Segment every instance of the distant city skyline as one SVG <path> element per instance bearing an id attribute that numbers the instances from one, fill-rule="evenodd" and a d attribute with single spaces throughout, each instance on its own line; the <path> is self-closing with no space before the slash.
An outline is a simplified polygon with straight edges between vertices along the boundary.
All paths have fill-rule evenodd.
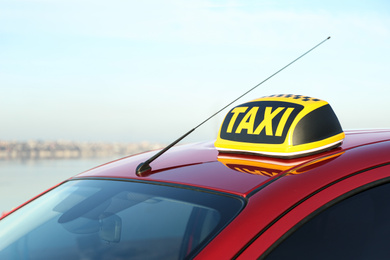
<path id="1" fill-rule="evenodd" d="M 0 5 L 0 140 L 56 140 L 61 139 L 77 141 L 139 142 L 144 141 L 169 143 L 188 131 L 235 98 L 266 78 L 328 36 L 333 37 L 323 45 L 245 97 L 236 104 L 271 94 L 300 94 L 323 99 L 329 102 L 337 114 L 344 129 L 367 128 L 390 128 L 390 120 L 383 114 L 390 109 L 389 95 L 390 39 L 390 2 L 384 0 L 362 1 L 311 1 L 307 0 L 289 1 L 239 1 L 203 0 L 197 1 L 159 0 L 139 1 L 111 1 L 61 0 L 51 1 L 29 0 L 1 0 Z M 209 140 L 216 137 L 219 126 L 228 110 L 226 110 L 190 135 L 184 142 Z"/>
<path id="2" fill-rule="evenodd" d="M 90 142 L 77 142 L 60 140 L 54 141 L 36 141 L 32 140 L 24 142 L 24 141 L 0 141 L 0 160 L 29 160 L 52 159 L 76 159 L 99 158 L 106 158 L 121 157 L 131 155 L 138 153 L 157 149 L 163 147 L 163 144 L 145 142 L 135 143 L 124 143 Z"/>

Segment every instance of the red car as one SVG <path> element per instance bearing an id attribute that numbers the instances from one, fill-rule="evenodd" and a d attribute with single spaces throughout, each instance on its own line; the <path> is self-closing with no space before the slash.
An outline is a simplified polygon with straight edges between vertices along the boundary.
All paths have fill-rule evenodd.
<path id="1" fill-rule="evenodd" d="M 124 158 L 87 171 L 68 180 L 28 202 L 0 220 L 0 259 L 268 259 L 388 259 L 390 255 L 389 239 L 390 229 L 390 130 L 360 131 L 343 131 L 329 104 L 322 100 L 296 95 L 279 95 L 258 99 L 235 107 L 226 115 L 216 142 L 176 146 L 148 162 L 157 152 L 154 151 Z"/>

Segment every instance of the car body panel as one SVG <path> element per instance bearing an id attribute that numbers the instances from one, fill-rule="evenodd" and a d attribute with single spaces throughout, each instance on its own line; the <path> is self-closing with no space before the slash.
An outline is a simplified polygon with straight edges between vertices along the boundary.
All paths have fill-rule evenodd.
<path id="1" fill-rule="evenodd" d="M 389 180 L 390 172 L 390 130 L 365 130 L 363 131 L 347 131 L 344 142 L 340 147 L 313 155 L 294 159 L 282 159 L 242 154 L 219 153 L 211 142 L 178 146 L 171 149 L 151 164 L 152 170 L 141 176 L 136 175 L 136 169 L 138 165 L 154 155 L 156 151 L 148 152 L 114 161 L 92 169 L 78 175 L 70 179 L 110 179 L 157 183 L 163 185 L 173 185 L 196 190 L 206 190 L 210 192 L 221 192 L 242 197 L 246 202 L 245 208 L 196 255 L 195 259 L 247 259 L 258 258 L 306 217 L 331 201 L 360 187 L 383 180 Z"/>
<path id="2" fill-rule="evenodd" d="M 185 145 L 173 149 L 166 158 L 170 163 L 165 162 L 163 158 L 152 166 L 152 174 L 145 177 L 138 177 L 135 173 L 136 166 L 148 157 L 143 154 L 143 158 L 133 161 L 130 168 L 125 164 L 113 175 L 112 167 L 106 176 L 100 167 L 82 174 L 77 177 L 116 177 L 147 181 L 147 180 L 188 185 L 236 194 L 248 198 L 248 203 L 243 212 L 199 253 L 196 259 L 203 259 L 213 257 L 231 258 L 240 256 L 240 258 L 257 257 L 263 252 L 285 232 L 296 224 L 300 219 L 287 220 L 279 217 L 284 214 L 290 216 L 303 207 L 305 214 L 299 215 L 301 219 L 328 201 L 319 203 L 314 199 L 321 197 L 322 191 L 306 202 L 305 198 L 336 183 L 341 179 L 349 179 L 348 176 L 389 162 L 388 154 L 390 150 L 390 131 L 382 130 L 366 131 L 351 131 L 346 133 L 346 137 L 342 146 L 333 150 L 302 158 L 285 160 L 258 156 L 224 154 L 225 157 L 233 157 L 260 162 L 270 162 L 281 165 L 288 165 L 285 170 L 274 176 L 255 175 L 230 169 L 218 161 L 218 154 L 210 143 L 205 143 L 195 146 L 198 152 L 188 151 L 189 147 Z M 305 201 L 305 203 L 298 207 L 297 201 Z M 363 185 L 371 180 L 365 182 L 354 184 L 358 186 Z M 184 165 L 176 162 L 183 162 L 182 158 L 186 158 Z M 280 232 L 274 232 L 276 227 L 280 228 Z M 294 213 L 288 210 L 297 207 Z M 272 233 L 271 237 L 264 235 Z M 356 187 L 351 185 L 350 190 Z M 340 192 L 348 192 L 341 189 Z M 242 256 L 237 252 L 243 252 Z M 274 226 L 274 222 L 279 224 Z"/>
<path id="3" fill-rule="evenodd" d="M 267 182 L 274 178 L 267 176 L 250 174 L 232 170 L 222 164 L 218 159 L 218 152 L 211 142 L 197 144 L 183 145 L 172 148 L 172 150 L 163 155 L 157 160 L 151 164 L 152 171 L 143 177 L 136 176 L 136 167 L 141 163 L 151 157 L 155 152 L 144 153 L 136 156 L 132 156 L 103 165 L 85 172 L 77 176 L 78 178 L 91 177 L 124 178 L 148 181 L 147 180 L 166 182 L 201 187 L 246 196 Z M 283 171 L 286 171 L 301 164 L 309 161 L 313 161 L 328 155 L 344 151 L 356 147 L 382 141 L 390 140 L 390 131 L 378 130 L 358 132 L 360 131 L 347 132 L 345 140 L 342 146 L 333 150 L 306 157 L 288 160 L 250 155 L 234 155 L 235 157 L 262 162 L 271 162 L 277 165 L 288 165 Z"/>
<path id="4" fill-rule="evenodd" d="M 255 253 L 250 250 L 243 255 L 242 259 L 251 256 L 260 256 L 261 248 L 264 252 L 278 238 L 297 223 L 297 219 L 285 220 L 284 216 L 294 210 L 302 203 L 300 207 L 306 211 L 298 217 L 302 219 L 326 202 L 317 201 L 317 197 L 327 190 L 332 191 L 334 185 L 338 184 L 339 192 L 345 192 L 370 182 L 390 176 L 390 171 L 386 171 L 390 162 L 389 154 L 390 150 L 390 141 L 358 147 L 345 151 L 341 155 L 330 161 L 301 174 L 295 175 L 286 175 L 273 182 L 260 190 L 249 199 L 246 209 L 236 218 L 234 222 L 221 232 L 221 236 L 214 239 L 205 250 L 198 254 L 200 258 L 220 255 L 221 244 L 225 243 L 223 253 L 225 257 L 230 258 L 234 256 L 259 236 L 255 244 L 251 248 Z M 379 177 L 370 174 L 377 171 L 369 170 L 381 166 L 387 167 L 378 172 Z M 347 190 L 341 185 L 351 183 Z M 235 239 L 226 240 L 227 236 Z M 280 228 L 279 232 L 275 232 L 276 228 Z M 288 224 L 283 224 L 284 219 Z M 265 231 L 270 237 L 265 236 Z"/>
<path id="5" fill-rule="evenodd" d="M 272 246 L 275 246 L 275 242 L 287 233 L 291 229 L 295 230 L 298 223 L 306 218 L 312 213 L 336 199 L 346 196 L 346 194 L 352 195 L 352 193 L 356 193 L 375 185 L 390 181 L 390 165 L 388 164 L 362 172 L 328 187 L 322 191 L 314 194 L 295 207 L 279 220 L 275 224 L 271 226 L 260 236 L 240 255 L 239 259 L 246 259 L 257 256 L 256 258 L 263 254 L 265 250 Z"/>

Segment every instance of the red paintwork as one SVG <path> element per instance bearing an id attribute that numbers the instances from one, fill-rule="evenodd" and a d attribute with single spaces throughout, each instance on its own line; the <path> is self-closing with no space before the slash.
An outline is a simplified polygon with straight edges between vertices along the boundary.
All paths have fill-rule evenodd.
<path id="1" fill-rule="evenodd" d="M 357 188 L 365 184 L 384 178 L 389 177 L 390 165 L 388 165 L 378 169 L 374 169 L 354 176 L 336 184 L 326 189 L 322 192 L 314 195 L 303 203 L 297 206 L 284 217 L 273 225 L 261 236 L 241 255 L 239 259 L 250 259 L 258 256 L 262 253 L 288 230 L 289 230 L 306 216 L 321 206 L 349 191 Z"/>
<path id="2" fill-rule="evenodd" d="M 99 177 L 129 179 L 172 183 L 195 186 L 238 195 L 247 199 L 247 204 L 241 213 L 204 248 L 195 259 L 256 259 L 263 253 L 284 234 L 306 216 L 328 202 L 339 196 L 365 184 L 390 176 L 390 130 L 376 130 L 374 131 L 348 131 L 343 145 L 336 149 L 307 157 L 287 160 L 245 155 L 228 155 L 239 159 L 285 166 L 284 171 L 275 176 L 271 177 L 246 173 L 230 169 L 218 160 L 218 151 L 214 148 L 213 143 L 204 143 L 174 147 L 151 164 L 152 170 L 146 177 L 139 177 L 135 174 L 135 170 L 139 163 L 143 162 L 152 156 L 155 152 L 149 152 L 115 161 L 82 173 L 74 178 L 94 178 Z"/>
<path id="3" fill-rule="evenodd" d="M 362 170 L 385 163 L 390 163 L 390 131 L 378 130 L 376 131 L 355 131 L 347 132 L 345 140 L 342 146 L 334 150 L 304 158 L 291 160 L 284 160 L 244 155 L 238 156 L 242 158 L 284 164 L 291 164 L 291 168 L 273 177 L 249 174 L 229 169 L 217 160 L 218 153 L 211 143 L 177 147 L 152 163 L 152 174 L 146 177 L 136 177 L 135 169 L 139 163 L 147 159 L 152 153 L 131 157 L 85 172 L 77 177 L 115 177 L 159 181 L 197 186 L 236 194 L 245 197 L 249 197 L 247 206 L 234 220 L 197 255 L 196 259 L 229 259 L 236 256 L 240 259 L 254 259 L 258 257 L 283 234 L 310 213 L 332 199 L 357 187 L 390 175 L 390 165 L 356 175 L 350 178 L 345 177 Z M 346 179 L 311 197 L 291 210 L 292 205 L 321 189 L 333 182 L 344 177 Z M 272 224 L 282 213 L 286 215 L 273 225 Z M 262 185 L 269 184 L 255 193 L 251 193 Z M 264 233 L 258 238 L 254 239 L 262 229 Z M 320 159 L 331 155 L 327 161 Z M 237 255 L 243 247 L 247 249 Z"/>
<path id="4" fill-rule="evenodd" d="M 342 155 L 327 163 L 299 175 L 290 175 L 281 178 L 261 190 L 251 197 L 245 210 L 225 229 L 198 255 L 199 259 L 220 256 L 221 252 L 219 248 L 223 246 L 223 255 L 230 258 L 263 229 L 294 204 L 332 182 L 365 169 L 385 163 L 390 163 L 390 141 L 358 147 L 345 151 Z M 289 216 L 273 225 L 243 254 L 240 259 L 255 259 L 283 234 L 311 212 L 332 199 L 357 187 L 384 177 L 390 176 L 389 166 L 381 168 L 359 174 L 340 182 L 325 193 L 321 192 L 307 200 L 288 214 Z M 233 239 L 226 239 L 228 237 Z"/>
<path id="5" fill-rule="evenodd" d="M 146 177 L 139 177 L 135 174 L 135 170 L 138 165 L 152 156 L 155 152 L 144 153 L 137 156 L 131 156 L 93 169 L 76 176 L 79 177 L 95 177 L 126 178 L 159 181 L 189 185 L 213 189 L 219 191 L 228 192 L 244 196 L 271 179 L 270 177 L 248 174 L 229 169 L 221 163 L 217 161 L 218 152 L 213 145 L 213 143 L 202 143 L 198 144 L 184 145 L 173 148 L 156 160 L 151 163 L 152 171 L 150 175 Z M 347 132 L 345 140 L 341 148 L 308 157 L 288 160 L 275 159 L 257 156 L 242 156 L 240 157 L 261 161 L 270 161 L 283 164 L 290 163 L 293 167 L 300 163 L 302 163 L 322 157 L 333 153 L 343 151 L 366 144 L 390 140 L 390 131 L 380 130 L 374 131 L 360 131 Z"/>

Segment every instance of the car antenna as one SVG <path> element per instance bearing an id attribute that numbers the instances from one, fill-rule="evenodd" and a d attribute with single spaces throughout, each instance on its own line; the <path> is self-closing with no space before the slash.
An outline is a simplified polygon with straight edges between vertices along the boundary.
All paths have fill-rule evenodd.
<path id="1" fill-rule="evenodd" d="M 252 91 L 259 86 L 292 64 L 313 50 L 331 38 L 330 36 L 324 40 L 319 43 L 304 53 L 300 56 L 283 67 L 250 89 L 237 98 L 232 101 L 228 104 L 216 112 L 208 118 L 192 129 L 176 140 L 170 144 L 150 158 L 144 162 L 139 164 L 136 169 L 136 175 L 139 176 L 143 177 L 143 173 L 151 170 L 151 168 L 150 163 L 159 157 L 179 142 L 190 134 L 199 127 L 205 123 L 219 113 L 235 102 Z"/>

